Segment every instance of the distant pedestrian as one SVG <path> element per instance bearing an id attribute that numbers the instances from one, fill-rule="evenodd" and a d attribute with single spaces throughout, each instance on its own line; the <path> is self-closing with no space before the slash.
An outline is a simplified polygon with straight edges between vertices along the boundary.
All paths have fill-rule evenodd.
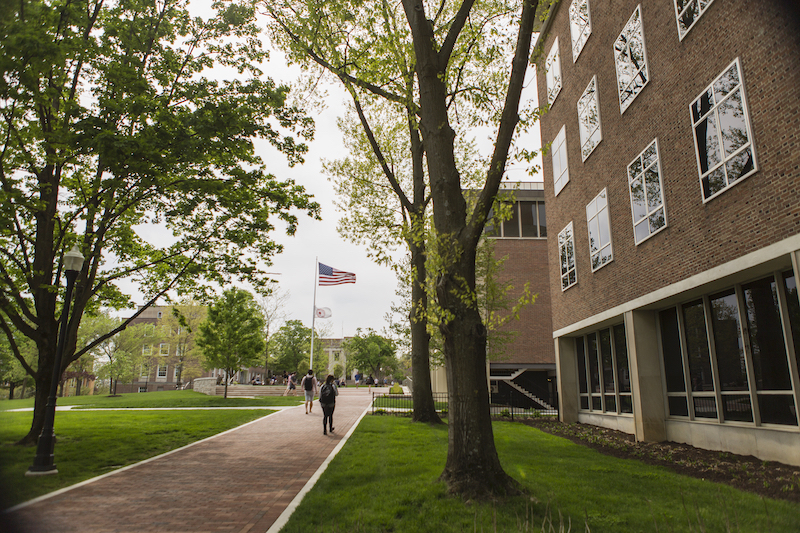
<path id="1" fill-rule="evenodd" d="M 333 432 L 334 430 L 332 419 L 335 408 L 336 395 L 338 397 L 338 390 L 334 382 L 334 375 L 328 375 L 320 390 L 320 397 L 319 401 L 323 411 L 323 434 L 327 436 L 327 431 Z"/>
<path id="2" fill-rule="evenodd" d="M 314 395 L 317 393 L 317 381 L 313 374 L 313 370 L 309 369 L 308 373 L 303 378 L 301 382 L 301 386 L 304 390 L 305 396 L 305 402 L 306 414 L 312 413 Z"/>

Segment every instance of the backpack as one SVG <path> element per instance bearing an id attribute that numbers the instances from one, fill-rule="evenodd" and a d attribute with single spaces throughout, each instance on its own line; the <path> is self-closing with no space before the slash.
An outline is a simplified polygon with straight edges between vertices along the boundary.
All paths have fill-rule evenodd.
<path id="1" fill-rule="evenodd" d="M 305 390 L 308 391 L 312 391 L 314 388 L 313 380 L 313 376 L 309 375 L 306 375 L 303 379 L 303 385 Z"/>
<path id="2" fill-rule="evenodd" d="M 335 399 L 335 395 L 334 393 L 333 386 L 329 384 L 324 384 L 321 389 L 320 393 L 320 397 L 319 401 L 322 403 L 328 403 L 326 404 L 334 403 Z"/>

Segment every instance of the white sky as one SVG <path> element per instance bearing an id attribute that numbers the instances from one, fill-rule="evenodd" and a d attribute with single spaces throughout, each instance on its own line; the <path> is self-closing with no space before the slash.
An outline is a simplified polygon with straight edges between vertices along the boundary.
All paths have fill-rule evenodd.
<path id="1" fill-rule="evenodd" d="M 397 280 L 389 267 L 378 266 L 368 259 L 364 247 L 353 244 L 341 237 L 335 229 L 341 215 L 334 205 L 335 196 L 332 185 L 322 171 L 322 161 L 344 157 L 344 146 L 335 120 L 343 113 L 348 97 L 339 86 L 328 87 L 327 109 L 313 115 L 316 125 L 315 141 L 310 142 L 304 164 L 289 168 L 284 156 L 265 143 L 259 143 L 267 170 L 279 179 L 293 179 L 308 190 L 322 207 L 322 221 L 311 220 L 300 212 L 297 231 L 293 237 L 286 236 L 283 228 L 279 222 L 273 239 L 284 245 L 284 252 L 274 257 L 269 271 L 279 273 L 276 277 L 280 291 L 290 293 L 284 310 L 288 319 L 299 319 L 307 326 L 311 325 L 314 302 L 315 259 L 334 268 L 356 273 L 357 283 L 317 288 L 316 303 L 318 307 L 330 307 L 332 318 L 317 320 L 317 328 L 327 329 L 327 336 L 337 337 L 355 335 L 357 328 L 372 328 L 379 332 L 388 325 L 384 318 L 396 296 Z M 264 69 L 266 75 L 277 81 L 291 83 L 300 71 L 286 66 L 280 53 L 271 51 L 271 59 Z M 509 169 L 510 180 L 519 181 L 534 181 L 521 169 Z M 540 147 L 538 125 L 526 141 L 530 148 Z M 211 0 L 194 0 L 192 6 L 202 10 L 199 14 L 207 12 Z M 535 98 L 535 82 L 531 82 L 524 93 L 524 97 Z M 479 147 L 488 152 L 492 145 L 484 139 L 478 138 Z M 140 234 L 158 234 L 142 227 Z M 139 295 L 136 303 L 142 303 Z"/>

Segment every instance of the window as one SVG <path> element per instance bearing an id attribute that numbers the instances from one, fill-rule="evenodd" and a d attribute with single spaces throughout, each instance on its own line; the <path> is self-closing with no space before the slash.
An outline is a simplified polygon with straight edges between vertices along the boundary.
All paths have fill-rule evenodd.
<path id="1" fill-rule="evenodd" d="M 795 338 L 791 333 L 800 328 L 800 310 L 793 273 L 789 271 L 728 289 L 659 313 L 661 347 L 669 415 L 760 425 L 768 424 L 798 426 L 796 393 L 792 389 L 794 367 L 790 363 L 791 352 L 784 339 Z"/>
<path id="2" fill-rule="evenodd" d="M 693 26 L 703 13 L 704 14 L 713 0 L 674 0 L 676 18 L 678 27 L 679 39 L 682 40 L 683 38 Z"/>
<path id="3" fill-rule="evenodd" d="M 649 79 L 641 17 L 641 6 L 639 4 L 614 44 L 614 53 L 620 105 L 620 113 L 624 112 L 647 83 Z"/>
<path id="4" fill-rule="evenodd" d="M 147 391 L 147 387 L 145 386 L 139 386 L 138 391 L 140 393 L 146 393 Z"/>
<path id="5" fill-rule="evenodd" d="M 709 200 L 740 180 L 752 174 L 757 170 L 748 115 L 741 75 L 740 61 L 736 59 L 691 105 L 691 112 L 699 174 L 704 202 Z"/>
<path id="6" fill-rule="evenodd" d="M 570 30 L 572 42 L 572 47 L 573 61 L 576 61 L 586 42 L 591 33 L 591 23 L 589 7 L 589 0 L 573 0 L 569 8 Z"/>
<path id="7" fill-rule="evenodd" d="M 509 218 L 496 226 L 491 219 L 487 221 L 485 232 L 489 237 L 512 238 L 543 238 L 547 236 L 545 208 L 544 202 L 538 201 L 516 201 L 510 207 Z M 491 211 L 488 218 L 493 216 Z"/>
<path id="8" fill-rule="evenodd" d="M 637 245 L 667 226 L 663 195 L 663 183 L 661 177 L 660 161 L 657 138 L 628 165 L 628 176 L 635 241 Z"/>
<path id="9" fill-rule="evenodd" d="M 142 355 L 146 357 L 152 356 L 153 346 L 148 344 L 146 344 L 142 346 Z"/>
<path id="10" fill-rule="evenodd" d="M 555 138 L 551 146 L 552 150 L 553 175 L 554 181 L 554 193 L 556 197 L 568 182 L 569 178 L 565 130 L 565 126 L 563 126 Z"/>
<path id="11" fill-rule="evenodd" d="M 559 41 L 556 36 L 550 52 L 547 57 L 545 65 L 548 101 L 548 104 L 552 104 L 561 89 L 562 85 L 561 66 L 560 62 Z"/>
<path id="12" fill-rule="evenodd" d="M 558 240 L 560 256 L 561 282 L 562 292 L 577 283 L 575 261 L 573 228 L 572 221 L 558 234 Z"/>
<path id="13" fill-rule="evenodd" d="M 594 76 L 578 101 L 577 106 L 579 121 L 582 159 L 585 161 L 602 139 L 602 132 L 600 126 L 600 119 L 596 88 L 596 76 Z"/>
<path id="14" fill-rule="evenodd" d="M 159 355 L 162 356 L 167 356 L 169 355 L 169 351 L 170 345 L 167 343 L 160 343 L 159 348 Z"/>
<path id="15" fill-rule="evenodd" d="M 146 378 L 148 377 L 150 372 L 150 368 L 148 364 L 142 364 L 140 368 L 140 377 L 142 378 Z"/>
<path id="16" fill-rule="evenodd" d="M 161 364 L 159 365 L 158 366 L 157 373 L 157 377 L 160 378 L 166 378 L 167 374 L 167 365 L 165 364 Z"/>
<path id="17" fill-rule="evenodd" d="M 593 272 L 601 268 L 613 259 L 613 254 L 610 233 L 610 221 L 608 209 L 607 194 L 606 188 L 586 206 L 586 210 L 590 252 L 590 259 Z"/>
<path id="18" fill-rule="evenodd" d="M 144 329 L 144 336 L 146 337 L 155 335 L 155 325 L 151 324 L 145 324 Z"/>
<path id="19" fill-rule="evenodd" d="M 580 409 L 618 414 L 619 413 L 633 413 L 630 377 L 625 329 L 620 323 L 612 328 L 607 328 L 576 339 L 576 347 L 580 404 Z"/>
<path id="20" fill-rule="evenodd" d="M 157 318 L 160 319 L 163 317 L 163 313 L 162 311 L 158 311 L 157 314 Z"/>

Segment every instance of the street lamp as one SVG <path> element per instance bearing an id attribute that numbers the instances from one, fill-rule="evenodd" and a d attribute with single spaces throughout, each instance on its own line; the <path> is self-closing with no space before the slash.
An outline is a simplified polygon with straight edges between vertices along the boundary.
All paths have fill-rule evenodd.
<path id="1" fill-rule="evenodd" d="M 65 343 L 73 288 L 78 275 L 83 266 L 84 258 L 76 246 L 73 246 L 72 250 L 64 255 L 63 262 L 65 276 L 67 281 L 64 305 L 62 312 L 61 321 L 48 400 L 46 408 L 43 428 L 38 440 L 37 451 L 33 464 L 26 472 L 25 476 L 36 476 L 54 474 L 58 473 L 56 466 L 53 461 L 54 457 L 53 453 L 55 441 L 54 421 L 58 383 L 61 373 L 60 367 Z"/>

